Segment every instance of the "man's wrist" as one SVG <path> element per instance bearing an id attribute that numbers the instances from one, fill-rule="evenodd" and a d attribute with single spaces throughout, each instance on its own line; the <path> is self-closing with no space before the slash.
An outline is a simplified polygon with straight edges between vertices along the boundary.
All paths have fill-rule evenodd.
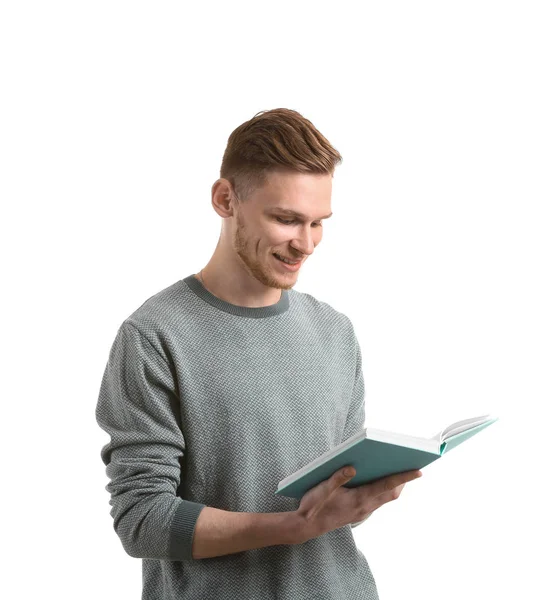
<path id="1" fill-rule="evenodd" d="M 302 516 L 297 511 L 285 512 L 285 520 L 283 524 L 284 537 L 287 541 L 285 542 L 291 545 L 296 545 L 304 543 L 310 539 L 307 534 L 307 526 Z"/>

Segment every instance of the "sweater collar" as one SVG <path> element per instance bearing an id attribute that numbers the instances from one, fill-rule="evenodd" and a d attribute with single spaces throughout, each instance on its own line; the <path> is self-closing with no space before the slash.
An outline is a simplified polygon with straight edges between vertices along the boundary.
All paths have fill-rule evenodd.
<path id="1" fill-rule="evenodd" d="M 260 307 L 246 307 L 232 304 L 215 296 L 205 288 L 195 274 L 192 274 L 182 279 L 192 291 L 203 300 L 222 311 L 239 316 L 254 318 L 264 318 L 278 315 L 288 310 L 289 306 L 289 290 L 282 289 L 280 300 L 276 303 L 268 306 Z"/>

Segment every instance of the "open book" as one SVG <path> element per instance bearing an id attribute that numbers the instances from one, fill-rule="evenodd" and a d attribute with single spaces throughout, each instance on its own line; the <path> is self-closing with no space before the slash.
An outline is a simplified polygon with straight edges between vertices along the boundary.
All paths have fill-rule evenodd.
<path id="1" fill-rule="evenodd" d="M 494 422 L 499 418 L 488 415 L 454 422 L 431 438 L 422 438 L 365 427 L 360 433 L 354 435 L 338 446 L 325 453 L 281 481 L 275 494 L 300 499 L 308 490 L 329 478 L 338 470 L 344 466 L 353 465 L 357 474 L 344 485 L 349 488 L 356 487 L 393 474 L 423 468 Z"/>

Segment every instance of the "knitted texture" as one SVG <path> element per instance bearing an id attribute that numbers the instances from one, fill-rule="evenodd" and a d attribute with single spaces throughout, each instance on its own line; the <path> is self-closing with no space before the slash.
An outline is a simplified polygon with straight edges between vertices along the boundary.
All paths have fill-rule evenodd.
<path id="1" fill-rule="evenodd" d="M 275 305 L 256 308 L 238 307 L 212 295 L 193 274 L 150 297 L 121 324 L 113 342 L 101 384 L 96 411 L 97 424 L 111 437 L 100 453 L 107 473 L 113 527 L 128 555 L 142 559 L 142 600 L 206 599 L 269 600 L 377 600 L 376 584 L 364 554 L 356 546 L 349 524 L 301 544 L 271 546 L 217 557 L 193 559 L 192 546 L 195 524 L 205 505 L 227 511 L 260 513 L 296 511 L 300 500 L 274 495 L 279 481 L 363 429 L 365 417 L 364 390 L 360 348 L 350 318 L 308 294 L 285 289 Z"/>

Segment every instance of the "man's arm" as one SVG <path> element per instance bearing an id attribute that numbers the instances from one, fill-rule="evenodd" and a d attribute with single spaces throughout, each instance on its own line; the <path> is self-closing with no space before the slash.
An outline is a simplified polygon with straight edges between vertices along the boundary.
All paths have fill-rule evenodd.
<path id="1" fill-rule="evenodd" d="M 114 528 L 126 552 L 132 557 L 157 559 L 186 560 L 218 556 L 271 545 L 296 543 L 297 522 L 292 511 L 280 513 L 249 513 L 224 511 L 180 498 L 177 494 L 181 478 L 181 460 L 185 452 L 185 442 L 181 427 L 179 404 L 172 370 L 167 361 L 132 322 L 125 321 L 119 329 L 111 349 L 101 385 L 96 411 L 97 422 L 110 436 L 111 440 L 102 448 L 101 455 L 110 481 L 106 488 L 111 496 L 110 502 Z"/>
<path id="2" fill-rule="evenodd" d="M 195 522 L 205 504 L 184 500 L 176 494 L 180 484 L 181 460 L 185 452 L 185 441 L 181 429 L 179 400 L 176 394 L 173 369 L 137 327 L 127 320 L 120 327 L 113 343 L 102 380 L 95 414 L 99 426 L 110 435 L 111 440 L 100 451 L 110 481 L 106 487 L 111 497 L 110 502 L 114 528 L 126 552 L 133 557 L 140 558 L 190 560 Z"/>
<path id="3" fill-rule="evenodd" d="M 298 522 L 295 512 L 291 511 L 275 513 L 256 513 L 230 512 L 206 506 L 201 512 L 196 523 L 193 545 L 193 559 L 199 559 L 220 556 L 268 546 L 287 544 L 296 544 L 298 538 L 297 534 Z"/>

